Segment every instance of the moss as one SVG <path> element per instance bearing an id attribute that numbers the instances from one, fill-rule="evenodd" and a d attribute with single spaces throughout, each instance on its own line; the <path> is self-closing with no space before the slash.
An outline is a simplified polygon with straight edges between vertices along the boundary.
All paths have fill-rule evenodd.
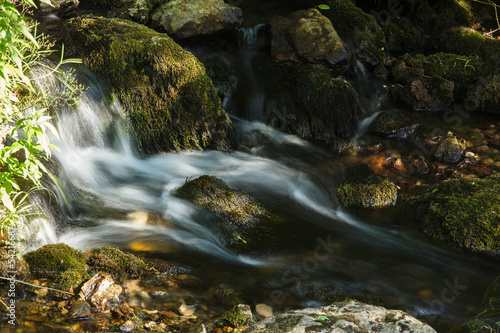
<path id="1" fill-rule="evenodd" d="M 186 51 L 165 34 L 160 34 L 140 24 L 120 19 L 108 19 L 97 17 L 82 16 L 65 22 L 64 26 L 50 31 L 59 41 L 64 43 L 67 56 L 82 57 L 86 65 L 104 78 L 115 90 L 117 96 L 122 103 L 134 129 L 133 133 L 143 153 L 152 154 L 164 151 L 187 149 L 228 149 L 231 130 L 231 123 L 227 115 L 221 107 L 220 101 L 210 79 L 206 74 L 204 66 L 190 53 Z"/>
<path id="2" fill-rule="evenodd" d="M 337 188 L 337 194 L 341 203 L 345 206 L 364 207 L 366 208 L 371 207 L 378 207 L 390 205 L 395 202 L 397 191 L 396 185 L 387 179 L 379 176 L 372 176 L 362 182 L 345 182 Z"/>
<path id="3" fill-rule="evenodd" d="M 224 313 L 222 317 L 215 321 L 213 326 L 216 328 L 222 328 L 228 326 L 235 328 L 237 328 L 241 325 L 247 326 L 256 321 L 252 318 L 249 318 L 240 312 L 238 306 L 234 306 L 232 309 Z"/>
<path id="4" fill-rule="evenodd" d="M 350 83 L 341 77 L 334 77 L 330 72 L 320 71 L 311 66 L 294 67 L 284 66 L 275 66 L 274 71 L 275 86 L 278 88 L 276 105 L 272 112 L 270 119 L 271 125 L 279 130 L 297 135 L 304 139 L 312 141 L 333 150 L 337 147 L 338 139 L 348 139 L 354 136 L 359 121 L 362 117 L 362 111 L 359 100 L 358 95 Z"/>
<path id="5" fill-rule="evenodd" d="M 500 255 L 500 179 L 497 175 L 483 179 L 456 179 L 441 183 L 433 187 L 419 187 L 401 196 L 401 204 L 404 209 L 419 220 L 425 233 L 435 238 L 443 240 L 452 245 L 462 249 Z"/>
<path id="6" fill-rule="evenodd" d="M 468 56 L 446 53 L 437 53 L 427 56 L 420 54 L 414 56 L 407 54 L 402 57 L 406 64 L 411 67 L 424 69 L 424 75 L 433 78 L 442 78 L 454 82 L 455 86 L 454 95 L 457 97 L 464 96 L 469 86 L 475 83 L 479 77 L 483 74 L 483 62 L 479 57 L 474 55 Z"/>
<path id="7" fill-rule="evenodd" d="M 468 56 L 471 55 L 478 55 L 484 62 L 500 53 L 500 40 L 485 37 L 478 31 L 464 27 L 455 27 L 443 32 L 436 43 L 436 46 L 438 50 L 445 52 Z"/>
<path id="8" fill-rule="evenodd" d="M 89 274 L 87 272 L 80 270 L 68 270 L 58 275 L 54 281 L 54 285 L 64 290 L 69 290 L 70 288 L 75 289 L 79 286 L 84 282 L 90 278 Z"/>
<path id="9" fill-rule="evenodd" d="M 90 277 L 85 268 L 85 264 L 86 258 L 82 252 L 62 243 L 46 245 L 35 251 L 25 254 L 25 260 L 29 263 L 31 273 L 38 277 L 47 277 L 53 279 L 53 286 L 64 289 L 75 288 L 81 283 Z"/>
<path id="10" fill-rule="evenodd" d="M 200 60 L 204 65 L 206 69 L 208 75 L 211 79 L 214 85 L 219 96 L 223 97 L 230 95 L 234 87 L 233 83 L 235 79 L 234 72 L 225 61 L 222 57 L 216 54 L 211 54 L 201 58 Z"/>
<path id="11" fill-rule="evenodd" d="M 422 52 L 425 46 L 425 35 L 422 29 L 414 25 L 408 18 L 392 17 L 383 27 L 384 34 L 386 38 L 386 42 L 387 50 L 396 55 L 407 52 Z"/>
<path id="12" fill-rule="evenodd" d="M 149 266 L 140 258 L 132 254 L 124 252 L 116 248 L 107 246 L 108 247 L 99 248 L 92 250 L 91 256 L 89 258 L 88 263 L 94 272 L 103 271 L 110 273 L 115 280 L 121 282 L 128 278 L 137 278 L 141 276 L 149 270 Z"/>

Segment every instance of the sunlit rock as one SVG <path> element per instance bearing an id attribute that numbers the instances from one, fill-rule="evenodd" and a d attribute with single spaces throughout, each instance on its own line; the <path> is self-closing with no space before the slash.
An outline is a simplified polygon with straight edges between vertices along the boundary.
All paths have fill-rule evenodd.
<path id="1" fill-rule="evenodd" d="M 117 301 L 120 294 L 121 294 L 122 290 L 121 286 L 115 284 L 113 279 L 109 273 L 100 272 L 92 277 L 92 278 L 83 285 L 81 290 L 86 300 L 94 307 L 100 310 L 103 310 L 108 302 L 109 301 Z"/>
<path id="2" fill-rule="evenodd" d="M 466 141 L 462 139 L 460 141 L 454 136 L 452 132 L 448 132 L 446 136 L 439 141 L 435 150 L 434 155 L 437 161 L 445 162 L 454 163 L 458 162 L 462 157 L 466 148 Z"/>

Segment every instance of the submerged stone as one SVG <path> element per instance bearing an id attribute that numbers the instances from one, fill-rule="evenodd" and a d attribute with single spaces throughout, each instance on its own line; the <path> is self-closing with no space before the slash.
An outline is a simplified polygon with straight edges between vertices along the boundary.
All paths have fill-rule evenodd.
<path id="1" fill-rule="evenodd" d="M 91 305 L 99 310 L 104 310 L 105 307 L 108 301 L 117 301 L 120 294 L 121 294 L 122 290 L 121 286 L 115 284 L 113 279 L 109 273 L 100 272 L 95 275 L 88 281 L 83 285 L 81 291 L 86 299 Z"/>
<path id="2" fill-rule="evenodd" d="M 50 32 L 59 42 L 64 43 L 67 56 L 82 58 L 86 65 L 105 79 L 114 89 L 115 93 L 123 105 L 132 126 L 132 133 L 141 151 L 146 154 L 185 149 L 228 149 L 231 123 L 227 115 L 221 107 L 220 100 L 202 64 L 190 53 L 186 51 L 165 34 L 161 34 L 142 25 L 121 19 L 108 19 L 100 17 L 81 16 L 64 22 L 63 26 L 51 29 Z"/>
<path id="3" fill-rule="evenodd" d="M 373 121 L 370 125 L 369 130 L 373 133 L 382 135 L 387 136 L 395 136 L 399 138 L 406 138 L 416 132 L 417 126 L 419 125 L 404 112 L 396 110 L 386 110 L 380 112 Z"/>
<path id="4" fill-rule="evenodd" d="M 441 139 L 438 143 L 436 149 L 434 153 L 436 160 L 443 162 L 456 163 L 461 159 L 464 154 L 466 147 L 466 142 L 462 138 L 459 142 L 452 132 L 448 132 L 446 136 Z"/>
<path id="5" fill-rule="evenodd" d="M 91 311 L 91 307 L 89 303 L 87 301 L 83 300 L 78 300 L 71 306 L 70 313 L 71 318 L 76 319 L 81 319 L 90 317 Z"/>
<path id="6" fill-rule="evenodd" d="M 341 39 L 333 27 L 331 21 L 315 9 L 294 12 L 286 17 L 279 16 L 272 19 L 270 24 L 272 37 L 271 44 L 271 53 L 275 61 L 282 62 L 305 62 L 321 64 L 339 71 L 346 69 L 349 65 L 349 56 L 345 48 Z"/>
<path id="7" fill-rule="evenodd" d="M 395 203 L 397 196 L 397 188 L 394 183 L 385 178 L 377 176 L 372 176 L 360 182 L 345 182 L 337 188 L 337 194 L 341 203 L 345 206 L 362 207 L 368 208 L 369 207 L 382 207 L 391 205 Z"/>
<path id="8" fill-rule="evenodd" d="M 402 311 L 398 310 L 388 310 L 382 307 L 362 303 L 354 301 L 347 301 L 333 304 L 329 306 L 318 308 L 308 308 L 301 310 L 296 310 L 283 313 L 266 319 L 250 326 L 245 332 L 251 333 L 254 332 L 264 333 L 281 332 L 285 333 L 302 332 L 320 333 L 321 332 L 398 332 L 402 331 L 410 333 L 435 333 L 434 329 Z"/>

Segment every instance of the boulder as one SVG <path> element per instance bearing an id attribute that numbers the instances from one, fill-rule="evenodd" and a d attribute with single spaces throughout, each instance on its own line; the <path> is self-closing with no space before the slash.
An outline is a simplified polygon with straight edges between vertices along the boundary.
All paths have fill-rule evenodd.
<path id="1" fill-rule="evenodd" d="M 451 106 L 453 100 L 454 82 L 436 76 L 429 78 L 427 77 L 415 80 L 403 87 L 396 85 L 392 86 L 391 90 L 394 96 L 401 102 L 405 104 L 414 111 L 423 111 L 438 112 L 446 110 Z"/>
<path id="2" fill-rule="evenodd" d="M 393 136 L 400 138 L 406 138 L 414 133 L 418 127 L 418 125 L 415 120 L 411 119 L 405 112 L 397 110 L 385 110 L 380 112 L 372 122 L 369 127 L 369 131 L 376 134 L 392 137 Z"/>
<path id="3" fill-rule="evenodd" d="M 222 100 L 229 97 L 232 93 L 236 85 L 236 77 L 234 72 L 227 62 L 221 55 L 215 54 L 210 54 L 202 57 L 200 60 L 204 65 L 208 76 L 209 76 L 213 83 L 217 93 Z"/>
<path id="4" fill-rule="evenodd" d="M 114 281 L 111 275 L 103 272 L 100 272 L 95 275 L 88 281 L 82 286 L 81 291 L 86 301 L 89 303 L 95 308 L 103 311 L 108 301 L 118 301 L 118 297 L 122 292 L 122 287 L 114 283 Z"/>
<path id="5" fill-rule="evenodd" d="M 79 5 L 79 0 L 40 0 L 35 2 L 38 7 L 38 11 L 46 15 L 50 14 L 54 14 L 62 18 L 68 17 L 74 15 Z"/>
<path id="6" fill-rule="evenodd" d="M 345 69 L 349 66 L 349 56 L 345 48 L 341 39 L 333 27 L 331 21 L 315 9 L 296 11 L 286 17 L 278 16 L 273 18 L 270 23 L 270 28 L 272 37 L 271 42 L 271 53 L 275 61 L 280 62 L 296 62 L 317 63 L 341 71 Z"/>
<path id="7" fill-rule="evenodd" d="M 146 154 L 185 149 L 228 149 L 231 123 L 227 115 L 221 107 L 220 100 L 202 64 L 190 53 L 186 51 L 167 36 L 136 23 L 120 19 L 108 19 L 100 17 L 81 16 L 64 22 L 63 25 L 50 29 L 50 33 L 60 42 L 64 43 L 67 56 L 82 58 L 85 64 L 104 78 L 113 88 L 116 95 L 123 105 L 132 126 L 132 133 L 136 140 L 141 151 Z"/>
<path id="8" fill-rule="evenodd" d="M 437 161 L 443 162 L 454 163 L 458 162 L 464 154 L 466 147 L 466 142 L 462 138 L 459 142 L 452 132 L 448 132 L 446 136 L 441 139 L 438 143 L 435 150 L 434 155 Z"/>
<path id="9" fill-rule="evenodd" d="M 498 213 L 500 209 L 500 178 L 497 173 L 482 179 L 454 179 L 432 186 L 421 186 L 402 194 L 398 202 L 403 210 L 413 217 L 425 233 L 431 237 L 445 242 L 457 248 L 476 252 L 480 252 L 498 256 L 500 252 L 500 219 Z"/>
<path id="10" fill-rule="evenodd" d="M 308 308 L 300 310 L 289 311 L 266 319 L 250 326 L 245 332 L 248 333 L 257 332 L 261 333 L 282 332 L 309 332 L 313 333 L 328 332 L 397 332 L 420 333 L 435 333 L 435 330 L 404 312 L 399 310 L 388 310 L 382 307 L 362 303 L 354 301 L 346 301 L 319 308 Z"/>
<path id="11" fill-rule="evenodd" d="M 340 201 L 344 206 L 361 207 L 367 208 L 372 207 L 382 207 L 391 205 L 395 203 L 397 196 L 397 186 L 392 182 L 385 178 L 377 176 L 372 176 L 361 181 L 353 182 L 345 182 L 337 188 L 337 194 Z"/>
<path id="12" fill-rule="evenodd" d="M 450 29 L 443 31 L 437 39 L 436 44 L 439 51 L 467 56 L 475 54 L 485 61 L 491 59 L 500 53 L 500 40 L 486 37 L 480 32 L 471 28 L 463 27 L 455 27 Z"/>
<path id="13" fill-rule="evenodd" d="M 130 253 L 126 253 L 116 248 L 110 247 L 97 248 L 92 250 L 87 262 L 90 268 L 89 271 L 94 274 L 101 272 L 105 272 L 111 274 L 112 278 L 118 282 L 122 282 L 129 278 L 135 279 L 140 277 L 146 273 L 149 269 L 148 265 L 140 258 Z"/>
<path id="14" fill-rule="evenodd" d="M 163 4 L 153 11 L 151 18 L 151 27 L 165 31 L 170 36 L 174 38 L 179 39 L 209 35 L 219 32 L 224 31 L 234 30 L 242 24 L 243 20 L 242 12 L 240 8 L 227 4 L 222 0 L 192 0 L 188 1 L 182 0 L 172 0 Z"/>
<path id="15" fill-rule="evenodd" d="M 277 89 L 275 98 L 276 102 L 269 116 L 269 123 L 278 130 L 296 135 L 304 139 L 312 141 L 334 151 L 338 151 L 344 148 L 345 140 L 351 139 L 355 135 L 359 122 L 362 118 L 363 114 L 357 93 L 349 82 L 342 78 L 333 76 L 331 72 L 317 70 L 312 65 L 306 66 L 295 66 L 277 65 L 274 69 L 275 85 Z"/>
<path id="16" fill-rule="evenodd" d="M 471 85 L 467 92 L 467 99 L 466 97 L 468 111 L 478 111 L 500 115 L 500 57 L 497 56 L 493 64 L 493 68 L 485 75 L 480 78 L 475 84 Z"/>
<path id="17" fill-rule="evenodd" d="M 400 55 L 409 52 L 423 52 L 425 47 L 426 40 L 424 32 L 421 28 L 412 23 L 408 18 L 394 15 L 382 25 L 382 27 L 385 37 L 387 51 L 394 55 Z"/>

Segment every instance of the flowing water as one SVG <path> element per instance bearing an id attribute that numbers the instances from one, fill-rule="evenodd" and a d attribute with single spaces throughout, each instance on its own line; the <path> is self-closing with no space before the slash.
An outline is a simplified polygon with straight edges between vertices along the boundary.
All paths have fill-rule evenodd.
<path id="1" fill-rule="evenodd" d="M 258 121 L 265 118 L 267 108 L 272 107 L 255 67 L 265 56 L 259 45 L 260 22 L 242 31 L 243 41 L 235 53 L 220 51 L 236 69 L 237 87 L 225 106 L 232 115 L 240 149 L 230 153 L 211 151 L 161 154 L 144 158 L 139 155 L 126 130 L 128 125 L 118 101 L 109 106 L 109 89 L 91 73 L 82 68 L 78 68 L 78 79 L 89 88 L 76 112 L 66 111 L 58 115 L 57 123 L 60 139 L 52 168 L 58 179 L 58 189 L 54 189 L 56 204 L 37 203 L 44 211 L 44 216 L 31 220 L 32 230 L 44 230 L 31 235 L 31 249 L 47 243 L 63 242 L 81 250 L 109 245 L 168 258 L 189 258 L 190 262 L 208 265 L 227 273 L 232 284 L 244 290 L 280 291 L 284 296 L 278 299 L 266 299 L 267 292 L 245 294 L 245 301 L 254 305 L 266 301 L 278 309 L 288 306 L 285 298 L 297 300 L 294 306 L 320 306 L 317 298 L 302 290 L 307 289 L 337 287 L 352 295 L 371 295 L 389 306 L 399 307 L 439 328 L 465 322 L 476 314 L 487 286 L 494 281 L 500 271 L 500 265 L 492 260 L 458 252 L 433 243 L 413 228 L 407 219 L 387 209 L 353 215 L 339 207 L 335 194 L 336 186 L 344 180 L 351 167 L 350 158 L 334 155 L 295 136 L 279 132 Z M 210 222 L 195 205 L 172 195 L 185 181 L 205 174 L 217 176 L 234 188 L 239 189 L 272 206 L 276 207 L 294 217 L 283 231 L 281 238 L 293 240 L 292 245 L 274 250 L 264 249 L 243 255 L 227 249 L 210 226 Z M 360 124 L 360 137 L 367 124 Z M 151 223 L 152 217 L 159 217 L 160 222 Z M 375 107 L 369 114 L 379 111 Z"/>

